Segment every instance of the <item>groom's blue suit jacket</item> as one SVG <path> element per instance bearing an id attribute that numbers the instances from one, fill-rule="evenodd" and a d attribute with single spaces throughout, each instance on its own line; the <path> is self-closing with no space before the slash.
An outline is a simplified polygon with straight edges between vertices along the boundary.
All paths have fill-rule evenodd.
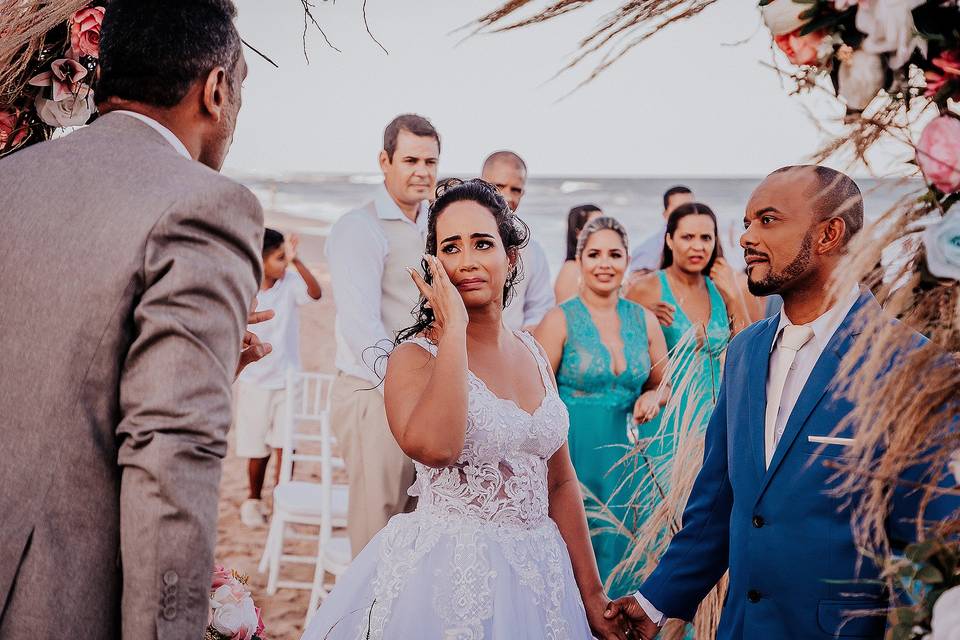
<path id="1" fill-rule="evenodd" d="M 858 555 L 852 539 L 850 512 L 839 499 L 826 495 L 833 471 L 823 463 L 845 456 L 847 447 L 840 444 L 822 445 L 808 440 L 809 436 L 854 437 L 852 428 L 835 435 L 834 430 L 853 406 L 834 389 L 838 366 L 859 331 L 854 316 L 862 310 L 870 314 L 883 313 L 872 294 L 863 293 L 820 357 L 795 405 L 769 468 L 765 469 L 764 444 L 765 389 L 770 351 L 779 321 L 778 315 L 755 324 L 738 334 L 728 348 L 719 399 L 706 433 L 704 461 L 683 516 L 683 525 L 655 570 L 639 591 L 666 616 L 691 620 L 700 602 L 729 568 L 730 583 L 717 640 L 757 640 L 855 638 L 883 638 L 885 619 L 881 616 L 850 618 L 849 612 L 883 609 L 887 603 L 884 587 L 864 581 L 877 577 L 877 567 L 865 559 L 858 570 Z M 920 498 L 918 492 L 898 491 L 888 525 L 892 540 L 911 541 Z M 926 509 L 926 519 L 942 518 L 960 506 L 955 499 L 939 499 Z M 927 473 L 916 468 L 914 481 Z M 925 341 L 916 333 L 913 347 Z"/>

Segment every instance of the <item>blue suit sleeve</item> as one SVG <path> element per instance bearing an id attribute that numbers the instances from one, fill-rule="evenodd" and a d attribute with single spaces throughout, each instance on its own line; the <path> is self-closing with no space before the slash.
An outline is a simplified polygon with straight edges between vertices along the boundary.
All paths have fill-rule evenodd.
<path id="1" fill-rule="evenodd" d="M 692 619 L 700 603 L 716 584 L 728 568 L 729 530 L 733 496 L 728 473 L 727 443 L 726 396 L 728 375 L 725 370 L 717 404 L 706 431 L 703 465 L 696 479 L 682 519 L 682 528 L 674 537 L 656 569 L 640 588 L 642 595 L 668 618 Z M 732 345 L 727 357 L 728 367 L 732 357 Z"/>

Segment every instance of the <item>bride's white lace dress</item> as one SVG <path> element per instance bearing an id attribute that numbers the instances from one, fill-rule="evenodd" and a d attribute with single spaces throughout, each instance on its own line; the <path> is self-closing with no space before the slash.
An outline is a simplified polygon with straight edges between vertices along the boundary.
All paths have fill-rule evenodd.
<path id="1" fill-rule="evenodd" d="M 530 415 L 513 402 L 496 397 L 479 378 L 470 373 L 467 427 L 464 449 L 455 465 L 439 469 L 417 464 L 417 481 L 409 492 L 420 497 L 416 511 L 393 517 L 382 531 L 363 549 L 318 611 L 304 635 L 304 640 L 341 639 L 539 639 L 592 638 L 566 547 L 553 520 L 548 517 L 547 461 L 567 440 L 568 414 L 552 383 L 547 364 L 535 340 L 527 334 L 518 334 L 535 355 L 546 392 L 541 405 Z M 436 356 L 436 346 L 418 337 L 412 341 Z"/>

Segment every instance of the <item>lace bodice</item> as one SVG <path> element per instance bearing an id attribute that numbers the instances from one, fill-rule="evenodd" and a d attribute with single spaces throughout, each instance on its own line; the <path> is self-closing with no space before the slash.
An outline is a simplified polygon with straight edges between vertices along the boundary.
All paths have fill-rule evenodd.
<path id="1" fill-rule="evenodd" d="M 617 313 L 620 319 L 620 331 L 627 368 L 617 376 L 612 371 L 611 355 L 605 346 L 587 308 L 578 296 L 560 304 L 567 324 L 567 336 L 557 377 L 561 397 L 569 406 L 586 404 L 620 408 L 631 412 L 634 403 L 641 394 L 645 383 L 649 376 L 651 367 L 644 311 L 641 306 L 621 298 L 617 304 Z"/>
<path id="2" fill-rule="evenodd" d="M 534 339 L 528 333 L 516 333 L 536 358 L 545 394 L 540 406 L 530 415 L 514 402 L 495 396 L 477 376 L 468 371 L 469 385 L 467 423 L 464 448 L 456 463 L 446 468 L 433 468 L 416 462 L 417 478 L 409 493 L 419 497 L 417 510 L 462 516 L 498 524 L 532 528 L 543 524 L 548 516 L 547 461 L 565 443 L 569 423 L 568 414 L 553 385 L 546 360 Z M 436 356 L 438 348 L 421 336 L 409 340 Z"/>

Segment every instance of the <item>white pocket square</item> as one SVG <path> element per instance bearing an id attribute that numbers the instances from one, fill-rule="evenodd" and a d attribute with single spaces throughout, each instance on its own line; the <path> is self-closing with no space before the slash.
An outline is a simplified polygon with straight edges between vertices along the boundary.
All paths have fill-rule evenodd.
<path id="1" fill-rule="evenodd" d="M 831 444 L 845 446 L 851 446 L 855 444 L 855 439 L 851 438 L 820 436 L 815 436 L 811 435 L 807 437 L 809 442 L 821 444 Z"/>

